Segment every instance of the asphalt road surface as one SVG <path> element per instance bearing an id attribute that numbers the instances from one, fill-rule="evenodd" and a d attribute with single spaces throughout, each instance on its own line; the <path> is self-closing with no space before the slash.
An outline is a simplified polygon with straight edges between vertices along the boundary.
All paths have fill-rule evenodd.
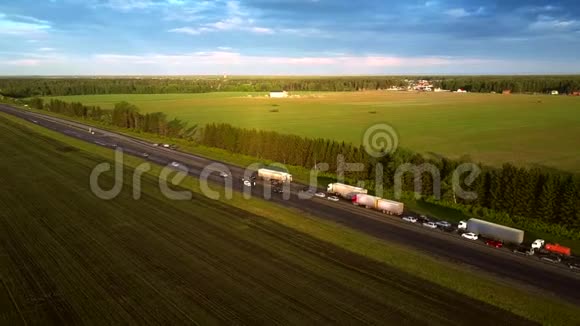
<path id="1" fill-rule="evenodd" d="M 454 233 L 447 233 L 440 230 L 433 230 L 405 222 L 398 218 L 385 215 L 378 212 L 354 206 L 346 201 L 333 202 L 320 198 L 299 198 L 305 185 L 293 183 L 283 194 L 271 193 L 270 185 L 258 182 L 255 187 L 245 187 L 241 179 L 247 169 L 190 154 L 153 145 L 151 143 L 92 127 L 94 134 L 89 132 L 90 126 L 11 107 L 0 104 L 0 111 L 16 116 L 52 130 L 108 148 L 122 148 L 124 153 L 141 157 L 158 164 L 167 165 L 173 162 L 179 162 L 181 167 L 186 167 L 191 175 L 198 176 L 210 164 L 222 164 L 208 169 L 216 171 L 208 178 L 216 183 L 211 187 L 219 190 L 216 185 L 223 184 L 224 180 L 217 172 L 223 168 L 227 172 L 235 190 L 244 191 L 249 195 L 263 197 L 277 203 L 291 207 L 363 232 L 380 239 L 398 243 L 433 256 L 445 258 L 450 261 L 470 266 L 487 272 L 506 280 L 526 287 L 548 292 L 574 303 L 580 304 L 580 274 L 569 270 L 565 265 L 546 262 L 534 257 L 517 255 L 505 248 L 499 249 L 489 247 L 479 241 L 466 240 Z"/>

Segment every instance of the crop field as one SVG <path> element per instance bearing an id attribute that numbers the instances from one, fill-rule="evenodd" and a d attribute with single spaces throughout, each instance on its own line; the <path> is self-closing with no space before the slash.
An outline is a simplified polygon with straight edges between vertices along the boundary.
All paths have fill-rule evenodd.
<path id="1" fill-rule="evenodd" d="M 580 173 L 580 152 L 576 149 L 580 138 L 580 98 L 563 96 L 479 94 L 386 92 L 370 91 L 345 93 L 297 93 L 295 97 L 280 99 L 265 98 L 264 94 L 250 93 L 173 94 L 145 95 L 101 95 L 60 97 L 60 99 L 110 108 L 116 103 L 124 100 L 135 104 L 144 112 L 163 111 L 171 117 L 177 117 L 193 124 L 203 124 L 213 122 L 225 122 L 242 127 L 273 130 L 306 136 L 328 138 L 360 144 L 366 128 L 378 122 L 384 122 L 393 126 L 398 134 L 399 146 L 426 153 L 440 154 L 453 158 L 467 156 L 475 161 L 495 165 L 510 162 L 526 166 L 541 166 Z"/>
<path id="2" fill-rule="evenodd" d="M 132 200 L 131 171 L 126 169 L 124 189 L 118 198 L 108 201 L 98 200 L 89 190 L 88 183 L 91 167 L 107 158 L 35 132 L 0 115 L 0 169 L 11 172 L 0 176 L 0 324 L 133 324 L 156 323 L 213 324 L 217 323 L 260 324 L 368 323 L 379 324 L 440 324 L 459 323 L 475 316 L 493 319 L 496 323 L 517 325 L 531 322 L 513 314 L 386 265 L 316 239 L 244 210 L 195 194 L 192 201 L 171 202 L 163 198 L 153 177 L 145 174 L 141 200 Z M 107 173 L 100 182 L 103 187 L 111 186 L 114 177 Z"/>

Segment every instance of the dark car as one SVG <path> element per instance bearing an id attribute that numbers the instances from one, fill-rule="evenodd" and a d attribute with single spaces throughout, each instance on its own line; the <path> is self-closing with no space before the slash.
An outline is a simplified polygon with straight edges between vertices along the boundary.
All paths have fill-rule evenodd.
<path id="1" fill-rule="evenodd" d="M 561 258 L 557 256 L 549 255 L 545 256 L 542 256 L 541 259 L 545 261 L 547 261 L 553 263 L 559 263 L 561 262 Z"/>
<path id="2" fill-rule="evenodd" d="M 533 250 L 523 246 L 520 246 L 513 250 L 514 253 L 524 255 L 533 255 Z"/>
<path id="3" fill-rule="evenodd" d="M 568 263 L 568 267 L 572 270 L 575 271 L 580 272 L 580 263 Z"/>
<path id="4" fill-rule="evenodd" d="M 283 189 L 281 188 L 274 188 L 273 191 L 275 193 L 283 194 L 281 193 L 283 193 Z"/>
<path id="5" fill-rule="evenodd" d="M 488 240 L 484 243 L 486 243 L 486 245 L 497 248 L 499 248 L 503 247 L 503 243 L 501 241 L 493 240 Z"/>

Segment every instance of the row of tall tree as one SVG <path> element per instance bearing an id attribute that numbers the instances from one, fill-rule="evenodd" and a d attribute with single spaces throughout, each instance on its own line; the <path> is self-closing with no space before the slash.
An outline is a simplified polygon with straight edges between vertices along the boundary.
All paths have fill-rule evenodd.
<path id="1" fill-rule="evenodd" d="M 569 94 L 580 91 L 580 76 L 573 76 L 489 76 L 467 77 L 434 77 L 434 86 L 449 90 L 464 89 L 471 92 L 481 92 L 483 93 L 496 92 L 500 93 L 504 90 L 510 90 L 515 93 L 547 93 L 556 90 L 560 93 L 565 94 Z"/>
<path id="2" fill-rule="evenodd" d="M 562 93 L 571 93 L 575 91 L 580 91 L 580 76 L 488 76 L 468 77 L 462 76 L 428 77 L 397 77 L 393 76 L 385 77 L 374 76 L 375 77 L 297 77 L 267 78 L 253 77 L 243 78 L 239 77 L 231 78 L 212 77 L 198 78 L 0 78 L 0 94 L 17 98 L 25 98 L 39 96 L 91 95 L 98 94 L 143 94 L 166 93 L 198 93 L 222 91 L 266 92 L 273 90 L 302 91 L 349 91 L 386 89 L 392 86 L 408 86 L 408 79 L 424 79 L 431 80 L 435 86 L 452 90 L 460 88 L 473 92 L 501 92 L 508 89 L 514 92 L 528 92 L 545 93 L 555 89 Z"/>
<path id="3" fill-rule="evenodd" d="M 506 213 L 513 216 L 519 216 L 552 224 L 559 224 L 580 230 L 580 180 L 577 176 L 534 169 L 519 168 L 507 163 L 499 169 L 483 166 L 481 173 L 470 186 L 462 185 L 466 191 L 474 191 L 478 196 L 474 199 L 463 198 L 454 195 L 453 182 L 453 174 L 457 167 L 464 162 L 442 158 L 438 159 L 428 158 L 405 149 L 401 149 L 377 159 L 369 155 L 362 146 L 322 139 L 313 139 L 267 131 L 242 129 L 226 124 L 209 124 L 204 127 L 198 142 L 206 146 L 221 148 L 231 152 L 264 158 L 283 163 L 311 168 L 320 163 L 328 163 L 330 171 L 336 171 L 338 164 L 337 158 L 340 153 L 346 162 L 364 163 L 365 169 L 361 171 L 344 173 L 349 180 L 364 180 L 367 188 L 374 190 L 376 186 L 376 170 L 379 163 L 383 174 L 381 182 L 384 189 L 392 189 L 395 185 L 395 176 L 400 168 L 409 163 L 416 167 L 423 166 L 417 174 L 409 167 L 402 176 L 402 190 L 409 192 L 417 190 L 424 196 L 434 196 L 433 184 L 440 180 L 441 189 L 439 195 L 443 201 L 483 207 Z M 415 178 L 420 178 L 422 185 L 421 189 L 415 188 Z M 433 167 L 439 174 L 439 180 L 436 174 L 431 174 L 428 166 Z M 463 178 L 470 174 L 466 173 Z"/>
<path id="4" fill-rule="evenodd" d="M 177 119 L 169 120 L 164 113 L 158 112 L 142 114 L 136 106 L 127 102 L 121 102 L 116 104 L 112 110 L 106 110 L 96 106 L 88 106 L 75 102 L 67 102 L 56 99 L 52 99 L 46 102 L 40 98 L 33 98 L 28 101 L 28 105 L 33 108 L 78 118 L 94 120 L 99 122 L 118 127 L 130 129 L 133 131 L 150 133 L 166 137 L 190 139 L 195 134 L 196 126 L 187 127 L 187 123 Z"/>

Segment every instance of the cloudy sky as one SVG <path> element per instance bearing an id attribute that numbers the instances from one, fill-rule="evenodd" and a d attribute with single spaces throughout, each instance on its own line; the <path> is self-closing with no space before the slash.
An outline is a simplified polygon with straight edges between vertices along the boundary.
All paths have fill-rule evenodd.
<path id="1" fill-rule="evenodd" d="M 566 0 L 558 2 L 527 0 L 420 0 L 395 1 L 379 0 L 227 0 L 204 1 L 190 0 L 0 0 L 0 75 L 188 74 L 475 74 L 580 73 L 580 7 L 576 0 Z"/>

